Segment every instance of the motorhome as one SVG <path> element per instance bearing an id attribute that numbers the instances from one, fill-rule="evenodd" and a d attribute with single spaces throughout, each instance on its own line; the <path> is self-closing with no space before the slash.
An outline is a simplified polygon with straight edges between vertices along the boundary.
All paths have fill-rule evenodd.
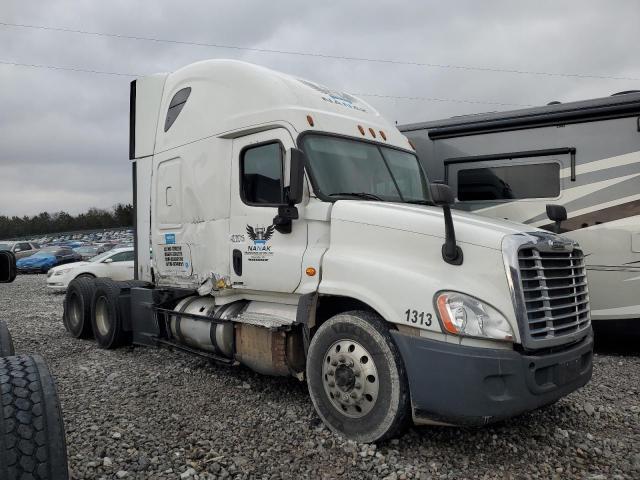
<path id="1" fill-rule="evenodd" d="M 93 337 L 102 349 L 126 345 L 167 346 L 223 363 L 245 366 L 263 374 L 295 377 L 306 382 L 317 413 L 329 428 L 353 440 L 371 442 L 398 435 L 408 422 L 453 425 L 490 423 L 551 403 L 586 384 L 591 377 L 593 340 L 582 250 L 577 243 L 529 226 L 450 210 L 452 194 L 447 185 L 430 184 L 407 138 L 367 103 L 347 93 L 247 63 L 212 59 L 173 72 L 140 78 L 131 83 L 130 142 L 136 222 L 135 282 L 80 278 L 70 282 L 65 299 L 64 324 L 75 337 Z"/>
<path id="2" fill-rule="evenodd" d="M 413 142 L 431 181 L 445 181 L 452 189 L 456 198 L 455 209 L 495 218 L 507 219 L 548 230 L 556 228 L 546 213 L 546 205 L 553 204 L 564 206 L 568 217 L 560 226 L 563 236 L 578 241 L 585 252 L 588 276 L 592 319 L 640 332 L 640 185 L 640 92 L 623 92 L 609 97 L 563 104 L 555 102 L 546 106 L 512 111 L 472 115 L 400 126 L 400 130 Z"/>

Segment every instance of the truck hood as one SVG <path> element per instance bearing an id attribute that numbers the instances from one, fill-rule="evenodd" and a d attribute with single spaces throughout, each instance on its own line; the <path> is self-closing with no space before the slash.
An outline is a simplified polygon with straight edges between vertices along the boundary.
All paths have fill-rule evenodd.
<path id="1" fill-rule="evenodd" d="M 332 220 L 366 224 L 376 226 L 432 236 L 445 237 L 444 219 L 442 209 L 438 207 L 415 205 L 403 203 L 391 203 L 371 201 L 347 200 L 341 200 L 334 204 L 331 214 Z M 507 235 L 538 230 L 532 227 L 504 220 L 494 219 L 457 211 L 452 211 L 453 220 L 457 241 L 461 243 L 467 243 L 489 248 L 500 250 L 503 238 Z"/>

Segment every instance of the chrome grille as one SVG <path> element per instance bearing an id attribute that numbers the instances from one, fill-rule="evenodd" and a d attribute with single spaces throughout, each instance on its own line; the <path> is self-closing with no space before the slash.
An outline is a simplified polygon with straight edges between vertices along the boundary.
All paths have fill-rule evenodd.
<path id="1" fill-rule="evenodd" d="M 518 250 L 518 266 L 527 324 L 530 338 L 534 340 L 542 340 L 561 337 L 577 333 L 587 329 L 590 324 L 589 301 L 584 256 L 581 250 L 575 248 L 570 251 L 552 251 L 539 249 L 534 246 L 524 246 Z"/>

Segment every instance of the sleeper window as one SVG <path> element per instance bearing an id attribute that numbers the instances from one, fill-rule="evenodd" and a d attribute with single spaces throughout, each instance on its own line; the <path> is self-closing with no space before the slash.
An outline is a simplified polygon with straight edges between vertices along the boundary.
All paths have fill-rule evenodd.
<path id="1" fill-rule="evenodd" d="M 255 205 L 278 205 L 283 203 L 283 157 L 281 145 L 277 143 L 271 143 L 249 148 L 244 151 L 241 158 L 241 192 L 243 201 L 248 204 Z"/>
<path id="2" fill-rule="evenodd" d="M 556 163 L 534 164 L 490 167 L 464 169 L 458 171 L 457 181 L 458 189 L 458 201 L 482 201 L 536 198 L 553 198 L 558 196 L 560 192 L 560 166 Z"/>
<path id="3" fill-rule="evenodd" d="M 177 118 L 184 106 L 191 92 L 191 87 L 187 87 L 178 91 L 173 97 L 169 105 L 165 121 L 164 130 L 166 133 L 173 124 Z"/>

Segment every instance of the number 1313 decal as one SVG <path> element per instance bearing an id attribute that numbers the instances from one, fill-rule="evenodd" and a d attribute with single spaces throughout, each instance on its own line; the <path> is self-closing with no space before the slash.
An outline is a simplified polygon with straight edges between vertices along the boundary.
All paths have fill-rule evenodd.
<path id="1" fill-rule="evenodd" d="M 430 313 L 421 312 L 416 310 L 407 309 L 405 312 L 406 317 L 406 321 L 410 323 L 423 325 L 427 326 L 431 326 L 432 322 L 432 314 Z"/>

